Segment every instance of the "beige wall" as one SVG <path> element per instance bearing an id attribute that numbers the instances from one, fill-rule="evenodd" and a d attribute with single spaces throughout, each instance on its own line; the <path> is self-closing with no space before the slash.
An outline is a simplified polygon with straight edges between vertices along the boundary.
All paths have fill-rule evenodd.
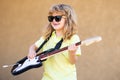
<path id="1" fill-rule="evenodd" d="M 28 50 L 29 46 L 35 42 L 41 35 L 41 33 L 48 22 L 47 19 L 47 13 L 49 8 L 52 4 L 59 3 L 66 3 L 71 5 L 75 10 L 78 16 L 79 26 L 79 36 L 80 36 L 82 40 L 89 37 L 99 35 L 103 37 L 103 39 L 100 43 L 92 44 L 91 46 L 85 47 L 87 46 L 82 46 L 82 56 L 80 56 L 76 65 L 77 65 L 78 76 L 78 80 L 120 80 L 120 60 L 119 62 L 120 56 L 120 9 L 119 0 L 73 0 L 75 1 L 69 0 L 18 0 L 0 0 L 0 80 L 41 80 L 42 75 L 43 71 L 43 68 L 32 69 L 25 73 L 15 77 L 10 74 L 10 69 L 12 68 L 7 68 L 3 69 L 1 65 L 8 64 L 12 64 L 19 60 L 28 54 Z"/>

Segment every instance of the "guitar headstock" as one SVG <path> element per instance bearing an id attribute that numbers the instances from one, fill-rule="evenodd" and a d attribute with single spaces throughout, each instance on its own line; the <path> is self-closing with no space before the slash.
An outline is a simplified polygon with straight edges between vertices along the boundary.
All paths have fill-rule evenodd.
<path id="1" fill-rule="evenodd" d="M 86 45 L 87 46 L 93 43 L 98 42 L 102 40 L 102 37 L 100 36 L 94 36 L 96 37 L 92 37 L 82 41 L 82 45 Z"/>

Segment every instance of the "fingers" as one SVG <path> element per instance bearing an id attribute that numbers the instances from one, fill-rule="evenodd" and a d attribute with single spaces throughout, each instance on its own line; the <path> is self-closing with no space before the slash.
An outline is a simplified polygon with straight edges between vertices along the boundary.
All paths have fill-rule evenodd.
<path id="1" fill-rule="evenodd" d="M 30 46 L 29 51 L 28 57 L 29 59 L 33 59 L 36 55 L 36 48 L 35 44 L 34 44 Z"/>
<path id="2" fill-rule="evenodd" d="M 29 53 L 28 56 L 29 59 L 33 59 L 36 55 L 36 53 Z"/>
<path id="3" fill-rule="evenodd" d="M 36 56 L 32 54 L 33 55 L 28 55 L 29 60 L 30 59 L 32 59 Z"/>
<path id="4" fill-rule="evenodd" d="M 77 46 L 74 44 L 73 44 L 69 46 L 68 49 L 68 50 L 72 52 L 73 50 L 73 52 L 77 50 L 78 46 Z"/>

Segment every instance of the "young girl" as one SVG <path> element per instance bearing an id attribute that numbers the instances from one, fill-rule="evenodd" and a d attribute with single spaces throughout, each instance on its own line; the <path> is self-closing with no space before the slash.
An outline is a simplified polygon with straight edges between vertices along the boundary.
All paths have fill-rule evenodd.
<path id="1" fill-rule="evenodd" d="M 62 44 L 60 48 L 62 48 L 68 46 L 68 50 L 60 52 L 59 54 L 55 54 L 54 56 L 50 57 L 45 61 L 43 62 L 44 72 L 42 80 L 77 80 L 77 77 L 75 63 L 77 59 L 77 56 L 82 54 L 81 53 L 80 46 L 77 46 L 74 44 L 80 41 L 79 37 L 76 33 L 77 24 L 76 17 L 74 10 L 71 7 L 71 6 L 64 4 L 59 4 L 51 7 L 48 14 L 48 19 L 49 23 L 45 33 L 38 41 L 34 44 L 30 46 L 29 51 L 28 58 L 32 59 L 33 58 L 36 56 L 36 52 L 37 48 L 41 45 L 43 41 L 51 35 L 50 39 L 47 42 L 42 48 L 41 50 L 43 51 L 47 50 L 51 48 L 54 48 L 57 43 L 62 39 L 64 39 L 63 40 Z"/>

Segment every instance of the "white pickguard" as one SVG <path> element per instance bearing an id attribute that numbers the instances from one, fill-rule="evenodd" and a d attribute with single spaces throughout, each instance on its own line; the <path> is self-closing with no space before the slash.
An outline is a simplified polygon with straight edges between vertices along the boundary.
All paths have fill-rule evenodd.
<path id="1" fill-rule="evenodd" d="M 30 59 L 26 59 L 24 63 L 23 64 L 19 64 L 18 67 L 13 71 L 19 71 L 27 67 L 36 65 L 41 63 L 42 62 L 38 62 L 39 58 L 39 56 L 34 57 L 36 58 Z"/>

